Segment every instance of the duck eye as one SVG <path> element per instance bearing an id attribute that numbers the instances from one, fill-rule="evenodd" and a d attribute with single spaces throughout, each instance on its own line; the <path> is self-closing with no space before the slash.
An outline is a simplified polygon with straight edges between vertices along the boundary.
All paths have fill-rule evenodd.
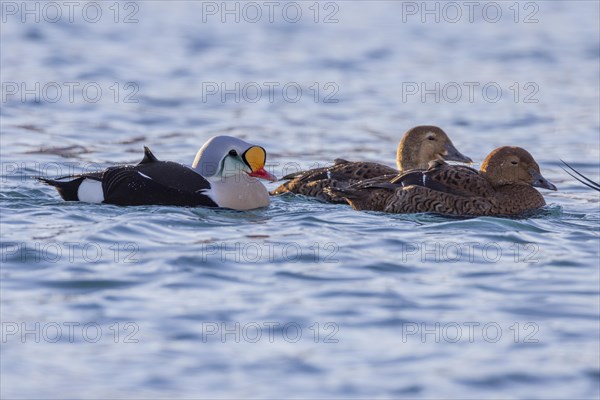
<path id="1" fill-rule="evenodd" d="M 513 165 L 517 165 L 519 163 L 516 161 L 511 161 L 512 166 Z"/>
<path id="2" fill-rule="evenodd" d="M 237 157 L 238 154 L 236 150 L 233 149 L 229 151 L 229 155 L 233 157 Z"/>
<path id="3" fill-rule="evenodd" d="M 435 137 L 433 136 L 429 136 L 427 139 L 431 141 L 434 141 L 435 139 Z"/>

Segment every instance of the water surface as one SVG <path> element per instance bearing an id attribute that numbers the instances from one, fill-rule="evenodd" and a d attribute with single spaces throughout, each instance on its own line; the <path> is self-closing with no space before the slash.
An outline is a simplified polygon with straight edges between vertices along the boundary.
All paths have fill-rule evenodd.
<path id="1" fill-rule="evenodd" d="M 466 7 L 457 23 L 410 13 L 405 2 L 322 2 L 316 24 L 313 2 L 299 2 L 303 16 L 293 24 L 277 12 L 270 23 L 266 7 L 257 23 L 221 17 L 220 3 L 139 1 L 119 4 L 119 21 L 107 3 L 102 3 L 102 18 L 93 24 L 76 13 L 72 23 L 65 17 L 55 23 L 3 13 L 1 51 L 3 93 L 1 129 L 2 189 L 0 196 L 2 251 L 2 396 L 9 398 L 248 398 L 597 398 L 600 394 L 599 304 L 600 198 L 560 170 L 560 157 L 597 181 L 599 176 L 599 7 L 597 2 L 535 2 L 536 9 L 522 5 L 516 24 L 511 2 L 499 2 L 503 18 L 493 23 L 479 12 L 469 21 Z M 442 126 L 462 152 L 479 162 L 495 147 L 510 144 L 528 148 L 559 192 L 544 192 L 548 205 L 539 215 L 525 219 L 476 218 L 465 220 L 428 215 L 385 215 L 289 196 L 274 198 L 270 208 L 246 212 L 168 207 L 123 207 L 62 202 L 55 191 L 30 178 L 38 175 L 53 176 L 139 161 L 145 144 L 160 158 L 189 164 L 204 141 L 215 134 L 237 135 L 267 148 L 270 168 L 278 175 L 330 162 L 335 157 L 393 163 L 396 146 L 405 130 L 420 123 Z M 439 85 L 438 95 L 422 93 Z M 223 96 L 220 89 L 236 90 L 240 92 Z M 499 87 L 503 93 L 497 100 L 492 90 Z M 24 96 L 21 85 L 35 93 Z M 97 102 L 93 89 L 103 91 Z"/>

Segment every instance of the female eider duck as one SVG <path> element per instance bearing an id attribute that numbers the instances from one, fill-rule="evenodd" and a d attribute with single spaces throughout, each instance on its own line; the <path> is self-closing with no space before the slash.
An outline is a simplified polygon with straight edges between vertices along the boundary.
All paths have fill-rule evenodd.
<path id="1" fill-rule="evenodd" d="M 417 126 L 407 131 L 398 145 L 396 163 L 397 169 L 374 162 L 352 162 L 337 158 L 332 166 L 312 169 L 288 175 L 283 178 L 289 180 L 270 193 L 276 195 L 287 193 L 293 193 L 318 198 L 324 201 L 335 203 L 346 203 L 342 199 L 325 190 L 329 188 L 342 188 L 366 179 L 380 178 L 384 181 L 391 179 L 399 173 L 410 170 L 419 169 L 427 169 L 430 162 L 436 160 L 444 160 L 471 163 L 471 159 L 463 155 L 457 150 L 448 136 L 441 128 L 434 126 Z"/>
<path id="2" fill-rule="evenodd" d="M 121 205 L 163 205 L 219 207 L 238 210 L 246 210 L 264 207 L 270 204 L 268 191 L 256 178 L 274 181 L 278 179 L 265 170 L 266 153 L 264 148 L 230 136 L 217 136 L 208 140 L 199 150 L 191 167 L 168 161 L 159 161 L 152 153 L 148 147 L 144 147 L 144 156 L 140 164 L 111 167 L 103 171 L 63 177 L 54 180 L 42 178 L 40 180 L 55 187 L 64 200 Z"/>
<path id="3" fill-rule="evenodd" d="M 496 149 L 489 154 L 481 166 L 480 171 L 464 166 L 454 166 L 435 161 L 427 171 L 412 171 L 399 175 L 387 183 L 376 183 L 362 182 L 344 189 L 328 189 L 338 195 L 344 197 L 354 209 L 380 211 L 391 213 L 409 213 L 430 212 L 442 214 L 466 216 L 516 216 L 536 209 L 546 204 L 544 198 L 534 187 L 558 190 L 555 186 L 542 176 L 538 165 L 529 152 L 521 148 L 504 146 Z"/>

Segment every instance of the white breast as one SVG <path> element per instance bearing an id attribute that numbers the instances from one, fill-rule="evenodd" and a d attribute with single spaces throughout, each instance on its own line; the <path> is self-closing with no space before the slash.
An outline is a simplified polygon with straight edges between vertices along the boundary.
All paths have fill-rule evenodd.
<path id="1" fill-rule="evenodd" d="M 245 175 L 236 175 L 225 178 L 217 178 L 210 181 L 211 189 L 202 193 L 211 198 L 220 207 L 238 210 L 248 210 L 265 207 L 270 204 L 270 199 L 267 189 L 256 179 L 249 176 Z"/>

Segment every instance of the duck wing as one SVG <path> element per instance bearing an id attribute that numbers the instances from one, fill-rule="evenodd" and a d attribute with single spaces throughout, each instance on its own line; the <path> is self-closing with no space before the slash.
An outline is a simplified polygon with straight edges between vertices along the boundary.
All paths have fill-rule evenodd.
<path id="1" fill-rule="evenodd" d="M 321 175 L 326 173 L 328 170 L 337 166 L 349 164 L 353 164 L 353 162 L 344 159 L 338 158 L 334 160 L 334 165 L 331 166 L 314 168 L 309 170 L 295 172 L 287 175 L 282 178 L 284 180 L 290 180 L 298 178 L 298 179 L 309 180 L 322 179 L 326 178 L 326 175 Z"/>
<path id="2" fill-rule="evenodd" d="M 444 163 L 432 167 L 425 171 L 419 170 L 413 170 L 397 176 L 389 182 L 394 185 L 399 185 L 403 187 L 416 186 L 420 186 L 435 191 L 460 196 L 471 197 L 475 196 L 488 197 L 493 196 L 495 192 L 491 184 L 476 170 L 467 166 L 449 165 Z"/>
<path id="3" fill-rule="evenodd" d="M 394 176 L 386 181 L 382 179 L 373 179 L 362 181 L 344 188 L 335 188 L 327 190 L 329 194 L 343 198 L 357 210 L 366 210 L 381 211 L 393 213 L 407 213 L 430 212 L 457 215 L 487 215 L 492 208 L 492 199 L 495 192 L 489 182 L 475 170 L 469 167 L 448 165 L 444 163 L 435 165 L 427 170 L 413 170 Z"/>
<path id="4" fill-rule="evenodd" d="M 202 193 L 211 187 L 209 182 L 190 168 L 174 162 L 156 161 L 143 163 L 133 166 L 129 165 L 112 167 L 107 169 L 102 176 L 102 186 L 105 203 L 120 205 L 164 205 L 217 207 L 216 203 L 209 197 Z"/>
<path id="5" fill-rule="evenodd" d="M 362 180 L 375 178 L 384 175 L 396 175 L 398 171 L 393 168 L 380 164 L 371 162 L 352 162 L 341 159 L 335 159 L 335 165 L 303 171 L 285 176 L 284 179 L 291 179 L 270 193 L 274 195 L 290 192 L 318 198 L 328 202 L 343 202 L 343 200 L 330 196 L 325 189 L 330 188 L 339 188 L 344 187 Z"/>

